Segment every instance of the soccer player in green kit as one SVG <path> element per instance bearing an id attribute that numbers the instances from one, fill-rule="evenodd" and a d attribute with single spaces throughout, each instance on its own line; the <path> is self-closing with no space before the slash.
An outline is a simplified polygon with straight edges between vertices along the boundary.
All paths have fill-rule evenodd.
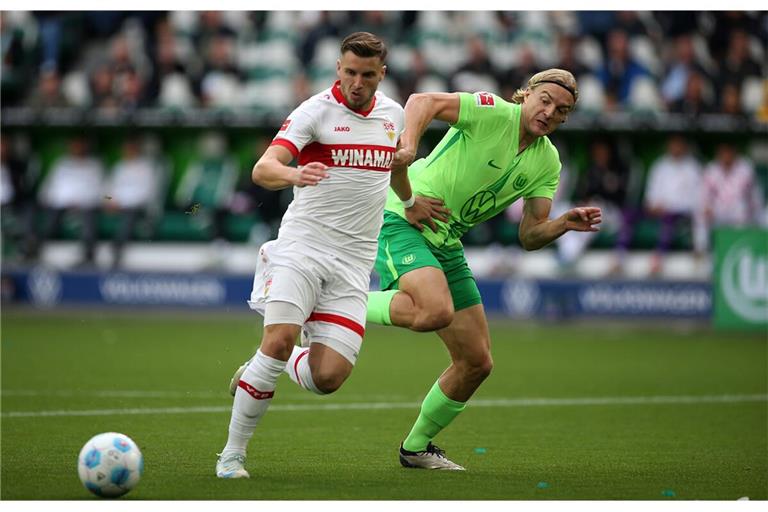
<path id="1" fill-rule="evenodd" d="M 406 125 L 392 169 L 407 165 L 414 196 L 405 202 L 389 191 L 375 268 L 380 277 L 382 291 L 369 293 L 367 321 L 375 323 L 405 327 L 415 331 L 436 331 L 448 349 L 452 362 L 426 395 L 414 426 L 400 446 L 399 459 L 404 467 L 433 469 L 464 470 L 432 443 L 432 439 L 453 421 L 492 369 L 489 330 L 480 295 L 459 239 L 473 226 L 495 216 L 520 197 L 524 198 L 524 213 L 519 228 L 519 239 L 526 250 L 540 249 L 568 231 L 597 231 L 602 212 L 596 207 L 576 207 L 554 219 L 549 219 L 552 200 L 559 182 L 560 163 L 558 152 L 547 136 L 566 120 L 578 97 L 577 83 L 569 71 L 551 69 L 538 73 L 508 102 L 490 93 L 431 93 L 411 95 L 405 107 Z M 413 162 L 420 139 L 432 119 L 444 120 L 452 126 L 428 157 Z M 438 218 L 413 204 L 415 195 L 442 200 L 445 206 Z"/>

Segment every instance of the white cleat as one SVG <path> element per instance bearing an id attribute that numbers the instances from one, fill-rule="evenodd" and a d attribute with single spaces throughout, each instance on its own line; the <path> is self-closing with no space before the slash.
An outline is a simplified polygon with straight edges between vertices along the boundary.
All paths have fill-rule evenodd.
<path id="1" fill-rule="evenodd" d="M 230 381 L 229 385 L 229 389 L 230 395 L 234 397 L 236 393 L 238 386 L 240 380 L 250 361 L 249 359 L 239 367 L 233 375 Z"/>
<path id="2" fill-rule="evenodd" d="M 451 470 L 464 471 L 465 468 L 451 461 L 445 457 L 445 452 L 430 442 L 424 451 L 412 452 L 404 449 L 401 443 L 399 451 L 399 459 L 402 466 L 408 468 L 434 469 L 443 470 Z"/>
<path id="3" fill-rule="evenodd" d="M 222 454 L 217 454 L 219 455 L 216 466 L 216 477 L 225 479 L 248 478 L 250 477 L 248 472 L 244 467 L 246 459 L 245 455 L 235 453 L 231 453 L 226 455 Z"/>

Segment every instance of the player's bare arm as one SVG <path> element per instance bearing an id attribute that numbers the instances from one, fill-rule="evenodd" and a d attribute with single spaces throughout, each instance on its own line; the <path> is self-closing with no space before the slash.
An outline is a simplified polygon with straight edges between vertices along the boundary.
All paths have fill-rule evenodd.
<path id="1" fill-rule="evenodd" d="M 418 93 L 410 96 L 405 107 L 406 126 L 400 140 L 400 147 L 396 153 L 393 165 L 393 170 L 410 165 L 414 161 L 417 151 L 419 142 L 425 130 L 432 120 L 437 119 L 454 125 L 459 119 L 460 99 L 458 93 Z"/>
<path id="2" fill-rule="evenodd" d="M 428 225 L 433 232 L 437 232 L 438 228 L 434 221 L 434 218 L 446 223 L 449 220 L 450 210 L 444 207 L 444 203 L 441 199 L 419 196 L 414 197 L 407 173 L 407 167 L 401 166 L 396 169 L 392 169 L 390 180 L 390 185 L 400 199 L 405 205 L 409 204 L 409 200 L 413 198 L 413 205 L 405 207 L 405 214 L 408 222 L 422 232 L 424 228 L 424 222 Z"/>
<path id="3" fill-rule="evenodd" d="M 597 226 L 601 221 L 601 210 L 597 207 L 579 207 L 571 209 L 555 219 L 549 219 L 552 202 L 549 198 L 530 198 L 525 200 L 522 219 L 519 230 L 519 238 L 524 249 L 529 250 L 535 250 L 547 245 L 568 231 L 585 231 L 594 232 L 600 230 Z"/>
<path id="4" fill-rule="evenodd" d="M 312 162 L 300 167 L 292 167 L 287 165 L 293 160 L 293 156 L 289 150 L 281 146 L 270 146 L 255 165 L 252 171 L 252 181 L 256 184 L 270 190 L 277 190 L 293 186 L 314 186 L 328 177 L 327 165 L 317 162 Z"/>

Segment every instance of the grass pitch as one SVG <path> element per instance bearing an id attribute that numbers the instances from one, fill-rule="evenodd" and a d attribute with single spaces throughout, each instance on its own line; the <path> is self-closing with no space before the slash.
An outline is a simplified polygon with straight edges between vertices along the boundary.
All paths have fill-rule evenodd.
<path id="1" fill-rule="evenodd" d="M 97 432 L 120 431 L 135 439 L 145 456 L 145 473 L 139 485 L 121 500 L 336 499 L 505 499 L 734 500 L 741 497 L 768 499 L 768 343 L 762 334 L 717 333 L 705 328 L 635 327 L 603 323 L 553 325 L 492 322 L 494 371 L 462 415 L 435 440 L 449 456 L 469 469 L 462 473 L 407 470 L 398 466 L 396 449 L 416 417 L 420 400 L 448 363 L 447 352 L 434 334 L 416 334 L 400 329 L 369 326 L 357 368 L 339 392 L 323 398 L 301 391 L 283 375 L 271 408 L 251 441 L 247 466 L 253 478 L 227 482 L 214 477 L 216 454 L 225 443 L 231 400 L 226 390 L 232 371 L 255 350 L 260 334 L 260 316 L 239 315 L 85 312 L 45 313 L 4 309 L 2 321 L 2 460 L 0 482 L 1 499 L 96 499 L 79 484 L 75 463 L 82 444 Z"/>

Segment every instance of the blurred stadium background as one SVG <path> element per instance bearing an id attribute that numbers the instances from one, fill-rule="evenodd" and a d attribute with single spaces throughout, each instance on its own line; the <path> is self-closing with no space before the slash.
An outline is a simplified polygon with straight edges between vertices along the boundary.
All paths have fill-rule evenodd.
<path id="1" fill-rule="evenodd" d="M 149 475 L 132 496 L 160 499 L 339 498 L 672 499 L 730 499 L 767 497 L 766 396 L 768 305 L 768 82 L 766 78 L 768 15 L 764 12 L 442 12 L 438 11 L 78 12 L 1 12 L 2 45 L 2 298 L 3 498 L 85 498 L 73 474 L 79 446 L 98 431 L 122 430 L 144 449 Z M 516 239 L 521 204 L 467 234 L 464 243 L 492 321 L 496 370 L 476 399 L 485 401 L 444 437 L 477 472 L 462 481 L 400 474 L 384 446 L 396 445 L 446 356 L 434 337 L 370 326 L 365 352 L 348 385 L 330 398 L 304 397 L 287 384 L 275 417 L 281 436 L 264 431 L 274 448 L 265 469 L 283 477 L 264 489 L 218 486 L 212 477 L 212 456 L 223 438 L 230 400 L 224 389 L 231 372 L 258 344 L 259 320 L 246 308 L 258 246 L 275 235 L 292 191 L 270 192 L 250 184 L 250 169 L 294 106 L 334 81 L 339 41 L 357 29 L 384 37 L 391 51 L 382 91 L 402 103 L 417 91 L 487 90 L 507 98 L 537 70 L 557 66 L 574 72 L 582 94 L 576 110 L 552 138 L 564 163 L 555 213 L 573 204 L 600 204 L 605 210 L 604 228 L 597 236 L 571 235 L 540 251 L 524 253 Z M 288 440 L 304 438 L 310 433 L 329 442 L 287 462 Z M 439 141 L 447 126 L 434 123 L 425 136 L 419 153 L 425 154 Z M 343 458 L 350 446 L 372 463 L 355 465 Z M 317 476 L 328 463 L 340 471 L 330 484 Z M 337 439 L 340 424 L 370 426 Z M 394 406 L 373 412 L 358 405 L 378 400 Z M 294 474 L 302 473 L 303 495 L 289 484 Z M 385 397 L 380 388 L 395 375 L 396 383 Z M 187 412 L 196 419 L 179 424 L 175 415 Z M 345 477 L 362 483 L 349 489 Z"/>
<path id="2" fill-rule="evenodd" d="M 767 222 L 768 173 L 766 51 L 767 17 L 764 12 L 492 12 L 391 11 L 219 12 L 18 12 L 2 12 L 2 195 L 3 271 L 18 276 L 31 268 L 72 271 L 162 271 L 246 275 L 252 272 L 254 251 L 264 241 L 274 237 L 292 191 L 269 192 L 250 184 L 250 169 L 292 108 L 333 81 L 340 37 L 359 29 L 382 35 L 390 46 L 389 72 L 380 89 L 402 103 L 415 91 L 489 90 L 507 98 L 537 70 L 556 65 L 571 70 L 579 80 L 581 96 L 577 110 L 553 137 L 564 164 L 555 213 L 573 204 L 594 203 L 605 208 L 604 228 L 597 237 L 570 233 L 546 250 L 524 254 L 516 238 L 521 204 L 470 232 L 463 241 L 478 279 L 515 279 L 517 301 L 498 298 L 499 311 L 525 316 L 541 312 L 548 292 L 535 283 L 543 279 L 711 283 L 715 265 L 712 231 L 722 226 L 764 228 Z M 31 281 L 5 278 L 2 298 L 55 302 L 58 278 L 48 272 Z M 710 316 L 710 299 L 687 291 L 674 300 L 690 303 L 689 316 Z M 446 127 L 435 123 L 423 141 L 422 155 L 438 142 Z M 661 288 L 651 290 L 652 299 L 670 301 Z M 642 312 L 642 296 L 625 313 Z M 580 310 L 580 306 L 558 304 L 554 309 Z M 621 289 L 602 298 L 614 303 Z"/>

